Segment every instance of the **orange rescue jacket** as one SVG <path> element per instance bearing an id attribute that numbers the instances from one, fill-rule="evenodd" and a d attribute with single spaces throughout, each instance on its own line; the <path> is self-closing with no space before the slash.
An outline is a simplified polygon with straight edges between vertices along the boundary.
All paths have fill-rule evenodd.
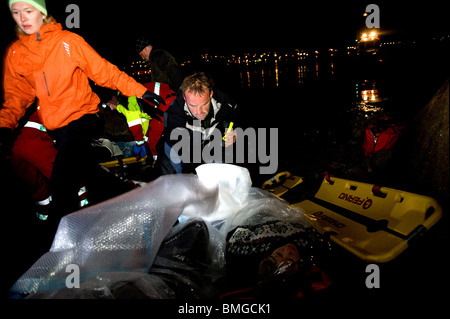
<path id="1" fill-rule="evenodd" d="M 90 88 L 88 77 L 98 85 L 115 90 L 120 90 L 124 95 L 141 97 L 147 89 L 103 58 L 77 34 L 62 29 L 61 24 L 45 24 L 37 34 L 25 36 L 19 35 L 19 39 L 12 43 L 6 53 L 4 60 L 4 101 L 3 106 L 0 110 L 0 127 L 8 127 L 14 129 L 18 121 L 37 96 L 38 113 L 44 126 L 50 131 L 64 126 L 86 114 L 98 113 L 99 98 Z"/>

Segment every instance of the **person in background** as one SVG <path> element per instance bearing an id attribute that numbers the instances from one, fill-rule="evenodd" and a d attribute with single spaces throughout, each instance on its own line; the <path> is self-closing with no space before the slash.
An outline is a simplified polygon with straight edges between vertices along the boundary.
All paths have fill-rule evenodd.
<path id="1" fill-rule="evenodd" d="M 57 151 L 54 145 L 53 139 L 49 136 L 46 129 L 41 123 L 39 117 L 36 112 L 35 105 L 27 109 L 33 113 L 23 117 L 28 119 L 18 132 L 11 150 L 11 155 L 9 159 L 16 175 L 24 184 L 27 187 L 30 194 L 35 203 L 36 214 L 39 219 L 45 219 L 49 208 L 52 197 L 51 198 L 50 180 L 54 161 Z"/>
<path id="2" fill-rule="evenodd" d="M 30 193 L 31 197 L 34 201 L 37 219 L 46 220 L 51 206 L 52 196 L 52 191 L 50 185 L 50 181 L 53 165 L 57 153 L 53 139 L 49 136 L 45 127 L 41 123 L 33 106 L 27 109 L 33 113 L 30 115 L 26 114 L 23 119 L 27 119 L 24 125 L 19 128 L 11 150 L 11 155 L 9 158 L 15 174 L 23 183 Z M 89 203 L 87 197 L 87 191 L 85 186 L 81 185 L 78 193 L 79 199 L 79 207 L 83 207 Z"/>
<path id="3" fill-rule="evenodd" d="M 127 96 L 136 96 L 158 105 L 163 100 L 103 58 L 79 35 L 62 29 L 61 25 L 52 16 L 48 15 L 45 0 L 9 0 L 9 6 L 16 25 L 17 38 L 5 52 L 3 78 L 4 101 L 0 111 L 0 158 L 7 157 L 12 141 L 13 131 L 22 117 L 35 100 L 37 104 L 37 114 L 50 135 L 56 142 L 57 153 L 54 162 L 50 183 L 52 190 L 52 210 L 48 219 L 57 224 L 61 217 L 79 208 L 78 192 L 80 184 L 85 184 L 89 188 L 88 184 L 95 181 L 97 166 L 94 159 L 88 155 L 91 141 L 101 129 L 103 123 L 97 113 L 100 100 L 90 87 L 89 78 L 101 86 L 120 91 Z"/>
<path id="4" fill-rule="evenodd" d="M 164 113 L 176 97 L 176 93 L 170 89 L 167 84 L 158 82 L 150 82 L 143 84 L 148 90 L 163 97 L 165 105 L 160 104 L 159 106 L 148 107 L 145 104 L 142 109 L 135 96 L 127 98 L 121 95 L 114 96 L 106 102 L 111 110 L 116 110 L 125 116 L 128 124 L 129 129 L 134 138 L 133 154 L 124 154 L 124 158 L 134 156 L 139 160 L 147 155 L 147 147 L 150 152 L 155 162 L 158 154 L 156 146 L 164 130 Z"/>
<path id="5" fill-rule="evenodd" d="M 151 70 L 151 81 L 156 82 L 167 83 L 173 91 L 178 92 L 178 91 L 183 80 L 183 76 L 175 59 L 170 53 L 164 50 L 156 48 L 152 45 L 148 38 L 141 36 L 136 41 L 136 50 L 143 60 L 149 61 Z"/>

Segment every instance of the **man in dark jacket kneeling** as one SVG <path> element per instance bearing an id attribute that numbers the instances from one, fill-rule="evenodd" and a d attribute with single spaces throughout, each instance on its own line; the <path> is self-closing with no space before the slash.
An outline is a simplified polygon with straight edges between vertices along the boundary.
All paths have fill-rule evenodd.
<path id="1" fill-rule="evenodd" d="M 196 73 L 185 78 L 181 86 L 181 91 L 169 108 L 167 112 L 166 126 L 164 134 L 164 155 L 160 161 L 161 174 L 184 173 L 190 173 L 194 171 L 195 167 L 203 163 L 212 162 L 224 162 L 225 150 L 236 141 L 236 132 L 233 128 L 235 121 L 237 105 L 224 93 L 213 88 L 210 79 L 203 73 Z"/>

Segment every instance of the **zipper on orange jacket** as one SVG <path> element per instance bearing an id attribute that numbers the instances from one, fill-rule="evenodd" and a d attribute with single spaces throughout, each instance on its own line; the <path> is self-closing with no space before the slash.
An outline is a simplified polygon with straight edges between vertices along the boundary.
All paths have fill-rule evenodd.
<path id="1" fill-rule="evenodd" d="M 47 82 L 44 70 L 43 72 L 43 75 L 46 88 L 48 95 L 49 97 L 50 95 L 49 88 Z"/>

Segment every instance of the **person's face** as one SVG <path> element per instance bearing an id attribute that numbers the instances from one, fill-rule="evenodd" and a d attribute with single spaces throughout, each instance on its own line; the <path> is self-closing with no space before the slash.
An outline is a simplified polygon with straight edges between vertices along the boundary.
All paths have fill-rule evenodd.
<path id="1" fill-rule="evenodd" d="M 298 265 L 301 260 L 299 253 L 295 245 L 291 243 L 289 243 L 274 250 L 268 258 L 273 265 L 275 274 L 286 274 L 288 275 L 294 273 L 298 270 Z"/>
<path id="2" fill-rule="evenodd" d="M 288 244 L 280 247 L 274 250 L 271 255 L 274 260 L 279 264 L 280 262 L 285 261 L 298 262 L 300 259 L 299 253 L 295 245 L 291 243 Z"/>
<path id="3" fill-rule="evenodd" d="M 111 99 L 106 102 L 106 103 L 110 108 L 112 110 L 116 110 L 117 108 L 117 106 L 118 100 L 116 96 L 113 96 Z"/>
<path id="4" fill-rule="evenodd" d="M 150 54 L 152 50 L 152 46 L 150 45 L 149 45 L 146 47 L 139 53 L 141 57 L 143 60 L 147 60 L 148 62 Z"/>
<path id="5" fill-rule="evenodd" d="M 199 95 L 192 92 L 185 92 L 184 97 L 186 103 L 191 113 L 196 119 L 200 120 L 204 120 L 207 116 L 210 110 L 211 103 L 211 99 L 214 91 L 209 92 L 207 89 L 204 93 Z"/>
<path id="6" fill-rule="evenodd" d="M 43 20 L 46 16 L 33 6 L 27 3 L 23 2 L 16 2 L 11 6 L 11 10 L 13 18 L 18 26 L 25 34 L 29 35 L 37 33 L 43 25 Z"/>

